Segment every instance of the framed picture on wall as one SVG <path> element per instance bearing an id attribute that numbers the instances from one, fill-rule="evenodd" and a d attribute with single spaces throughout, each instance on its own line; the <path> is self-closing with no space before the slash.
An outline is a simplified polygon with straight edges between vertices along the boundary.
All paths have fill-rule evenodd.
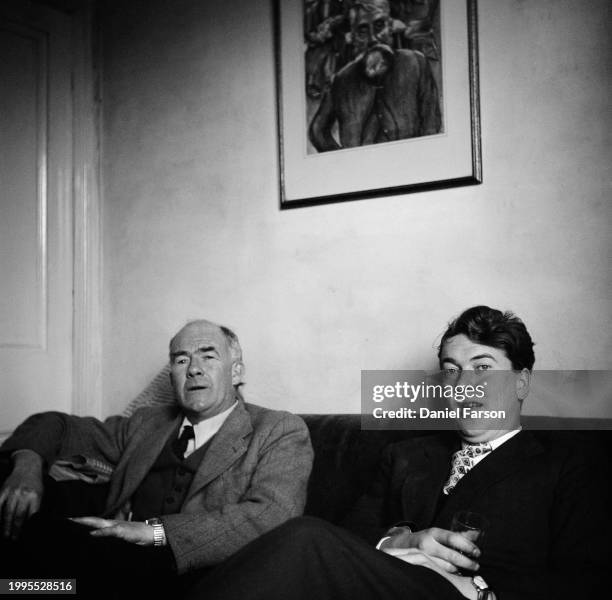
<path id="1" fill-rule="evenodd" d="M 477 0 L 276 0 L 275 9 L 280 186 L 282 208 L 480 183 L 482 179 L 478 70 Z"/>

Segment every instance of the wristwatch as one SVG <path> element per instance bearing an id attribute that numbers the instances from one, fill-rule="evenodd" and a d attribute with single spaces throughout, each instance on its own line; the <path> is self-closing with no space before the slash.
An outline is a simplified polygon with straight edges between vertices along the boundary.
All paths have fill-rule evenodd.
<path id="1" fill-rule="evenodd" d="M 153 527 L 154 545 L 155 547 L 164 546 L 166 543 L 166 538 L 164 528 L 161 519 L 157 518 L 153 518 L 145 520 L 145 524 Z"/>
<path id="2" fill-rule="evenodd" d="M 491 596 L 491 591 L 488 585 L 481 575 L 475 575 L 471 580 L 473 585 L 477 591 L 477 600 L 488 600 Z"/>

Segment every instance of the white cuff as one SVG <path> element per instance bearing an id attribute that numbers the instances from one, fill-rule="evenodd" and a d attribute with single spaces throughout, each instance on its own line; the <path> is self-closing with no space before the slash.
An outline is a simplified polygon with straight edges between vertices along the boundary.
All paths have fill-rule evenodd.
<path id="1" fill-rule="evenodd" d="M 381 550 L 381 546 L 388 540 L 391 539 L 392 536 L 386 536 L 382 538 L 381 538 L 379 542 L 377 543 L 376 548 L 377 550 Z"/>

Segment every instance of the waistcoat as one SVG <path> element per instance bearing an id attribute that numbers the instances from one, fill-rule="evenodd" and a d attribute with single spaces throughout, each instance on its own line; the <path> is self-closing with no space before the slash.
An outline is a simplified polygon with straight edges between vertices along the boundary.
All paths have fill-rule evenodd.
<path id="1" fill-rule="evenodd" d="M 139 521 L 167 514 L 179 513 L 195 474 L 212 440 L 208 441 L 185 459 L 179 459 L 172 450 L 172 445 L 177 436 L 172 434 L 152 467 L 132 497 L 132 504 L 133 520 Z"/>

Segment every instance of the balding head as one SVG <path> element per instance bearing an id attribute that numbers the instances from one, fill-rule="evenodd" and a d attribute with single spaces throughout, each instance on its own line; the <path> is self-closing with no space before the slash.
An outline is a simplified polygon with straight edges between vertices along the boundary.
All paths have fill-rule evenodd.
<path id="1" fill-rule="evenodd" d="M 172 357 L 172 346 L 180 335 L 186 332 L 195 331 L 213 330 L 216 328 L 223 334 L 226 339 L 233 361 L 238 362 L 242 364 L 242 349 L 237 335 L 229 328 L 204 319 L 190 321 L 170 340 L 170 357 Z"/>
<path id="2" fill-rule="evenodd" d="M 242 383 L 243 366 L 241 349 L 237 336 L 229 329 L 206 320 L 196 320 L 188 323 L 171 339 L 170 347 L 171 378 L 177 401 L 192 422 L 197 422 L 223 412 L 234 403 L 236 395 L 235 388 Z"/>

